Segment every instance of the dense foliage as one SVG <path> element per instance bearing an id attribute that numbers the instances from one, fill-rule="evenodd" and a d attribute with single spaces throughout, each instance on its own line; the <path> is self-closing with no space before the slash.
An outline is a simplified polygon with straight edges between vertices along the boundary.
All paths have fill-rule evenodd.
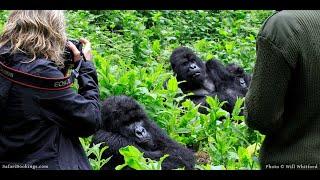
<path id="1" fill-rule="evenodd" d="M 221 109 L 222 103 L 213 98 L 206 99 L 210 105 L 210 113 L 206 115 L 200 114 L 197 107 L 190 100 L 179 105 L 182 98 L 176 95 L 182 91 L 178 88 L 178 83 L 169 67 L 169 57 L 174 48 L 182 45 L 187 46 L 195 50 L 202 59 L 207 60 L 214 58 L 218 59 L 225 63 L 234 62 L 244 67 L 246 71 L 252 72 L 255 60 L 255 37 L 264 20 L 270 15 L 273 11 L 230 11 L 201 11 L 169 11 L 141 10 L 137 11 L 131 10 L 122 11 L 114 10 L 98 11 L 94 10 L 88 11 L 66 11 L 69 38 L 77 39 L 81 37 L 86 37 L 92 42 L 94 53 L 94 61 L 98 71 L 101 95 L 102 100 L 109 96 L 124 94 L 135 98 L 144 106 L 149 116 L 175 140 L 191 148 L 196 152 L 198 158 L 197 169 L 259 169 L 258 159 L 259 149 L 263 136 L 257 132 L 248 129 L 244 122 L 244 117 L 239 115 L 244 99 L 239 99 L 232 115 Z M 126 164 L 117 169 L 121 169 L 125 165 L 138 169 L 161 169 L 160 162 L 145 160 L 138 150 L 132 147 L 126 147 L 120 151 L 126 158 Z M 99 146 L 89 147 L 90 138 L 80 139 L 87 153 L 96 155 L 97 159 L 90 159 L 94 169 L 98 169 L 109 160 L 99 159 L 103 150 Z M 0 29 L 2 29 L 7 16 L 7 11 L 0 11 Z M 168 89 L 163 89 L 163 82 L 169 78 Z"/>

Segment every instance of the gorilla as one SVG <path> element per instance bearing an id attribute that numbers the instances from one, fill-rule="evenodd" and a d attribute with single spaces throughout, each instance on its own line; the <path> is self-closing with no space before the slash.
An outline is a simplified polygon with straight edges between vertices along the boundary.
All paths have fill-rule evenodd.
<path id="1" fill-rule="evenodd" d="M 248 88 L 250 84 L 252 76 L 253 75 L 251 75 L 247 73 L 245 73 L 244 69 L 237 65 L 233 63 L 226 65 L 226 70 L 234 76 L 235 76 L 235 80 L 236 82 L 240 82 L 241 87 L 246 88 Z"/>
<path id="2" fill-rule="evenodd" d="M 188 169 L 193 169 L 195 164 L 195 157 L 192 151 L 169 138 L 164 131 L 157 126 L 154 122 L 149 119 L 144 110 L 135 100 L 122 94 L 121 96 L 111 96 L 104 101 L 102 107 L 102 114 L 103 128 L 94 134 L 92 142 L 94 144 L 103 143 L 102 146 L 108 146 L 103 155 L 105 159 L 112 156 L 109 162 L 104 165 L 101 169 L 106 170 L 114 170 L 116 166 L 124 163 L 123 157 L 119 152 L 120 148 L 130 145 L 134 146 L 144 153 L 144 157 L 146 157 L 154 160 L 158 160 L 166 154 L 170 155 L 162 162 L 162 169 L 165 170 L 180 168 Z"/>
<path id="3" fill-rule="evenodd" d="M 208 95 L 213 97 L 217 96 L 220 101 L 227 101 L 222 108 L 231 113 L 233 109 L 235 103 L 238 97 L 244 97 L 246 94 L 251 81 L 251 75 L 246 73 L 245 73 L 244 69 L 235 64 L 228 64 L 226 67 L 216 59 L 212 59 L 206 62 L 202 61 L 190 48 L 184 47 L 177 47 L 173 52 L 170 57 L 171 66 L 176 76 L 178 81 L 183 81 L 179 85 L 183 93 L 187 93 L 191 92 L 194 94 L 188 97 L 196 104 L 200 104 L 203 106 L 209 107 L 205 100 Z M 199 109 L 200 112 L 205 113 L 207 112 L 203 109 Z"/>

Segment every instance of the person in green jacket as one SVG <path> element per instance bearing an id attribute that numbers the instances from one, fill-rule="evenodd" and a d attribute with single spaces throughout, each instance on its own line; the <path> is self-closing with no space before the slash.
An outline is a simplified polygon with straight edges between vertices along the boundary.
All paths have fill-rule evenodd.
<path id="1" fill-rule="evenodd" d="M 252 81 L 245 99 L 245 109 L 246 123 L 248 127 L 257 130 L 266 136 L 260 150 L 260 164 L 262 169 L 318 169 L 320 166 L 320 59 L 320 11 L 280 11 L 271 16 L 266 20 L 257 36 L 257 56 L 256 63 L 254 68 Z"/>

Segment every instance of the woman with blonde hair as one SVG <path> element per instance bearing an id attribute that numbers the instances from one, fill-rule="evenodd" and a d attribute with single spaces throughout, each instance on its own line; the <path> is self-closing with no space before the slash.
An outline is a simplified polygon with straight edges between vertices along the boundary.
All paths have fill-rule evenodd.
<path id="1" fill-rule="evenodd" d="M 73 43 L 67 40 L 65 29 L 65 19 L 63 11 L 49 10 L 17 10 L 11 12 L 0 40 L 0 76 L 0 163 L 3 168 L 29 168 L 62 169 L 91 169 L 88 159 L 79 141 L 79 137 L 87 137 L 93 134 L 101 125 L 98 84 L 96 71 L 92 61 L 91 46 L 89 41 L 85 39 L 79 39 L 83 46 L 82 55 Z M 78 94 L 68 86 L 61 87 L 57 80 L 68 80 L 61 71 L 65 63 L 64 54 L 66 45 L 73 54 L 73 61 L 79 73 L 76 77 L 79 85 Z M 30 82 L 22 83 L 13 78 L 21 74 L 29 78 Z M 46 88 L 36 86 L 37 84 L 44 85 L 48 82 L 55 81 L 54 87 Z M 36 82 L 38 78 L 43 83 Z"/>

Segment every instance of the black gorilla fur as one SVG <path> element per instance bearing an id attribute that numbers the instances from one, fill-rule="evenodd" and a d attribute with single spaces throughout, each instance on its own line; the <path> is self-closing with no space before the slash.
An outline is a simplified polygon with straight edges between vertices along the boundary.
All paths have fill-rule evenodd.
<path id="1" fill-rule="evenodd" d="M 226 67 L 221 63 L 217 60 L 213 59 L 206 62 L 202 61 L 190 48 L 184 47 L 177 47 L 173 52 L 170 58 L 171 67 L 176 75 L 178 81 L 186 81 L 179 84 L 179 86 L 184 93 L 194 92 L 194 95 L 187 97 L 190 99 L 196 104 L 200 104 L 209 107 L 205 100 L 207 95 L 213 97 L 217 96 L 220 101 L 224 101 L 228 102 L 222 107 L 229 112 L 232 112 L 235 103 L 238 97 L 244 97 L 248 90 L 249 85 L 251 81 L 251 75 L 245 73 L 243 69 L 235 64 L 228 64 Z M 199 109 L 203 112 L 206 111 Z"/>
<path id="2" fill-rule="evenodd" d="M 109 147 L 103 155 L 103 159 L 112 156 L 111 160 L 101 169 L 107 170 L 114 169 L 116 166 L 124 163 L 123 157 L 118 150 L 122 147 L 130 145 L 134 146 L 144 153 L 144 156 L 158 161 L 163 155 L 168 154 L 169 156 L 162 162 L 162 169 L 166 170 L 169 169 L 173 169 L 185 167 L 185 169 L 194 169 L 195 159 L 194 154 L 192 151 L 169 138 L 163 130 L 157 126 L 154 122 L 149 119 L 144 110 L 134 99 L 126 96 L 113 96 L 108 98 L 103 102 L 102 113 L 102 117 L 104 128 L 98 131 L 93 137 L 93 143 L 97 144 L 102 142 Z"/>

